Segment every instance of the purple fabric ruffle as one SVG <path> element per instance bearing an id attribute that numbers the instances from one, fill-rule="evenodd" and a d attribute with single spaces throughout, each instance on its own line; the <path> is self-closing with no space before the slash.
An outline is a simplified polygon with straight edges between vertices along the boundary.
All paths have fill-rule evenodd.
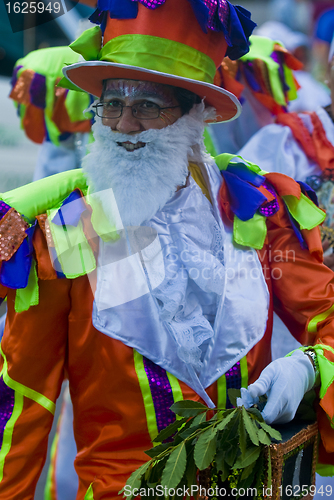
<path id="1" fill-rule="evenodd" d="M 30 99 L 31 104 L 41 109 L 45 109 L 46 105 L 46 77 L 41 74 L 35 73 L 31 83 L 29 91 Z"/>
<path id="2" fill-rule="evenodd" d="M 10 82 L 12 89 L 14 88 L 17 82 L 17 75 L 19 70 L 24 66 L 21 65 L 19 65 L 15 67 L 13 71 L 11 80 Z"/>

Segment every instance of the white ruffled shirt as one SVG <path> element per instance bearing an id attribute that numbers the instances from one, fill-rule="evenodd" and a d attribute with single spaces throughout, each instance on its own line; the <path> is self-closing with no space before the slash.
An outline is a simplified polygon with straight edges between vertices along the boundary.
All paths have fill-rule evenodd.
<path id="1" fill-rule="evenodd" d="M 206 165 L 206 172 L 213 202 L 212 206 L 192 178 L 150 221 L 137 228 L 144 236 L 136 239 L 136 245 L 131 245 L 133 238 L 127 230 L 118 242 L 101 242 L 93 316 L 93 324 L 100 331 L 132 347 L 192 387 L 210 406 L 214 405 L 204 390 L 242 358 L 263 336 L 266 328 L 269 300 L 269 295 L 256 251 L 252 249 L 237 249 L 232 242 L 232 227 L 222 222 L 217 202 L 217 196 L 222 180 L 219 170 L 215 165 Z"/>

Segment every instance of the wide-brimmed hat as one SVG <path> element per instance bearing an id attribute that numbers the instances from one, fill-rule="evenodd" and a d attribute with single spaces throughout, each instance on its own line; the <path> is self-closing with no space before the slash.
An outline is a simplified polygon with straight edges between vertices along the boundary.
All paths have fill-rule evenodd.
<path id="1" fill-rule="evenodd" d="M 215 83 L 216 70 L 220 65 L 226 53 L 234 59 L 247 53 L 249 46 L 248 38 L 255 25 L 250 19 L 250 13 L 243 8 L 234 6 L 225 0 L 99 0 L 97 10 L 91 17 L 91 21 L 102 24 L 84 32 L 70 47 L 84 57 L 85 61 L 72 64 L 63 69 L 64 76 L 75 86 L 97 97 L 101 96 L 104 79 L 122 79 L 145 80 L 188 89 L 204 99 L 207 105 L 215 106 L 217 113 L 217 121 L 230 121 L 240 114 L 240 103 L 234 95 Z"/>

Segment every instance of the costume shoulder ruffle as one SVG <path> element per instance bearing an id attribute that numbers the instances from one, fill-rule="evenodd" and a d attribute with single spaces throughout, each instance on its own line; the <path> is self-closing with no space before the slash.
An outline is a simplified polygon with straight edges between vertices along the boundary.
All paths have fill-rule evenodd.
<path id="1" fill-rule="evenodd" d="M 257 166 L 235 155 L 229 154 L 223 154 L 214 158 L 221 172 L 224 180 L 219 193 L 219 203 L 224 213 L 233 223 L 233 231 L 234 241 L 238 244 L 251 247 L 257 249 L 261 249 L 266 241 L 267 231 L 266 219 L 268 218 L 277 225 L 284 226 L 291 224 L 302 247 L 308 250 L 320 260 L 322 255 L 322 249 L 320 235 L 317 226 L 325 220 L 325 212 L 317 206 L 317 199 L 315 193 L 307 184 L 295 181 L 284 174 L 264 172 Z M 233 158 L 240 161 L 232 162 Z"/>
<path id="2" fill-rule="evenodd" d="M 16 289 L 15 310 L 19 312 L 29 309 L 30 306 L 38 304 L 38 279 L 55 279 L 59 277 L 74 278 L 92 271 L 96 266 L 92 228 L 90 224 L 90 207 L 84 200 L 83 195 L 87 194 L 87 184 L 82 170 L 76 169 L 51 176 L 0 195 L 0 296 L 4 299 L 8 288 Z"/>
<path id="3" fill-rule="evenodd" d="M 65 64 L 71 64 L 78 61 L 79 56 L 68 47 L 53 47 L 34 51 L 17 61 L 13 73 L 11 83 L 12 88 L 10 96 L 16 104 L 22 127 L 29 139 L 37 143 L 41 143 L 45 140 L 49 140 L 56 145 L 62 140 L 67 138 L 70 134 L 79 132 L 84 133 L 89 132 L 91 128 L 92 113 L 84 113 L 94 98 L 85 92 L 76 92 L 56 86 L 62 77 L 62 69 Z"/>

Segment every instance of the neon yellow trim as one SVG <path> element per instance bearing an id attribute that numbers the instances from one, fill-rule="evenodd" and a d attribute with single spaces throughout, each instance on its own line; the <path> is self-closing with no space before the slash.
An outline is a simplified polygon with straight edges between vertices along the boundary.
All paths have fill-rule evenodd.
<path id="1" fill-rule="evenodd" d="M 91 483 L 85 495 L 84 500 L 94 500 L 93 486 L 91 485 L 94 483 Z"/>
<path id="2" fill-rule="evenodd" d="M 317 367 L 319 368 L 320 379 L 321 383 L 319 394 L 319 398 L 323 399 L 329 387 L 334 381 L 334 363 L 326 358 L 324 354 L 324 350 L 330 351 L 334 355 L 334 349 L 328 345 L 322 344 L 316 344 L 309 346 L 301 346 L 298 350 L 304 351 L 312 349 L 316 354 Z M 287 357 L 292 355 L 293 351 L 286 355 Z M 334 423 L 333 420 L 331 423 L 332 427 Z"/>
<path id="3" fill-rule="evenodd" d="M 318 323 L 324 320 L 333 312 L 334 312 L 334 305 L 333 305 L 326 311 L 316 316 L 310 320 L 307 327 L 307 331 L 310 333 L 316 333 L 317 331 L 317 329 Z"/>
<path id="4" fill-rule="evenodd" d="M 47 209 L 57 206 L 73 191 L 78 188 L 86 195 L 87 188 L 86 179 L 81 169 L 74 169 L 47 177 L 7 192 L 1 195 L 1 199 L 29 219 L 33 219 L 38 215 L 45 213 Z"/>
<path id="5" fill-rule="evenodd" d="M 15 311 L 18 313 L 29 310 L 28 309 L 32 306 L 38 305 L 39 301 L 39 293 L 38 280 L 36 268 L 36 263 L 33 258 L 29 276 L 28 283 L 26 288 L 22 289 L 17 289 L 15 299 Z"/>
<path id="6" fill-rule="evenodd" d="M 3 435 L 3 439 L 1 448 L 0 453 L 0 483 L 3 478 L 3 471 L 6 457 L 10 450 L 11 446 L 12 439 L 14 427 L 17 420 L 21 414 L 23 409 L 23 395 L 15 391 L 14 400 L 14 405 L 12 414 L 5 427 Z"/>
<path id="7" fill-rule="evenodd" d="M 226 377 L 224 373 L 217 381 L 217 408 L 226 408 L 227 390 Z M 247 359 L 245 355 L 244 357 L 240 359 L 241 384 L 241 387 L 247 388 L 248 384 L 248 374 Z"/>
<path id="8" fill-rule="evenodd" d="M 214 158 L 215 162 L 220 170 L 226 170 L 229 164 L 234 164 L 230 161 L 234 158 L 238 158 L 251 170 L 256 173 L 260 175 L 262 175 L 267 172 L 261 170 L 260 167 L 253 163 L 245 160 L 242 156 L 233 154 L 225 153 L 219 155 Z"/>
<path id="9" fill-rule="evenodd" d="M 309 230 L 317 226 L 323 222 L 326 216 L 326 214 L 319 208 L 307 197 L 303 194 L 301 194 L 299 201 L 295 196 L 291 195 L 286 195 L 282 197 L 286 203 L 289 211 L 293 217 L 300 225 L 300 229 L 307 229 Z"/>
<path id="10" fill-rule="evenodd" d="M 214 62 L 210 57 L 194 48 L 179 42 L 172 40 L 148 35 L 136 34 L 128 34 L 119 36 L 110 40 L 104 45 L 99 54 L 99 60 L 123 64 L 170 74 L 213 84 L 216 69 Z"/>
<path id="11" fill-rule="evenodd" d="M 235 214 L 233 225 L 233 237 L 235 242 L 241 245 L 246 246 L 257 249 L 262 249 L 264 244 L 267 233 L 266 218 L 259 213 L 255 213 L 253 217 L 246 221 L 241 221 Z"/>
<path id="12" fill-rule="evenodd" d="M 316 469 L 317 474 L 318 474 L 323 477 L 330 477 L 334 476 L 334 465 L 326 464 L 319 464 L 318 462 Z"/>
<path id="13" fill-rule="evenodd" d="M 140 387 L 144 402 L 148 431 L 150 435 L 152 441 L 158 434 L 158 429 L 157 424 L 152 395 L 150 389 L 149 382 L 146 374 L 143 360 L 143 356 L 139 354 L 136 350 L 133 350 L 134 356 L 134 364 Z"/>
<path id="14" fill-rule="evenodd" d="M 57 431 L 53 440 L 50 453 L 50 464 L 48 469 L 47 478 L 44 491 L 44 500 L 54 500 L 52 496 L 53 479 L 55 470 L 54 465 L 55 460 L 55 456 L 57 452 L 59 437 L 59 432 Z"/>
<path id="15" fill-rule="evenodd" d="M 244 357 L 240 359 L 240 363 L 241 379 L 241 387 L 246 388 L 248 387 L 248 373 L 247 358 L 245 355 Z"/>
<path id="16" fill-rule="evenodd" d="M 214 144 L 214 142 L 210 133 L 210 130 L 207 126 L 204 130 L 204 143 L 207 151 L 210 155 L 214 157 L 218 154 Z"/>
<path id="17" fill-rule="evenodd" d="M 8 366 L 6 357 L 0 345 L 0 353 L 4 359 L 3 368 L 1 374 L 6 385 L 15 391 L 30 399 L 34 401 L 43 407 L 47 410 L 54 415 L 56 406 L 54 402 L 53 402 L 45 396 L 32 389 L 29 388 L 20 383 L 13 380 L 8 374 Z"/>
<path id="18" fill-rule="evenodd" d="M 182 391 L 178 380 L 175 376 L 170 373 L 166 371 L 167 376 L 171 386 L 174 402 L 180 401 L 184 400 Z"/>
<path id="19" fill-rule="evenodd" d="M 225 409 L 226 407 L 226 394 L 227 392 L 226 379 L 225 375 L 222 375 L 217 381 L 217 407 L 221 409 Z"/>
<path id="20" fill-rule="evenodd" d="M 47 210 L 49 225 L 55 246 L 57 257 L 66 278 L 73 279 L 91 272 L 96 268 L 96 263 L 93 251 L 87 240 L 83 230 L 82 222 L 80 220 L 77 226 L 60 226 L 51 222 L 58 209 Z"/>

